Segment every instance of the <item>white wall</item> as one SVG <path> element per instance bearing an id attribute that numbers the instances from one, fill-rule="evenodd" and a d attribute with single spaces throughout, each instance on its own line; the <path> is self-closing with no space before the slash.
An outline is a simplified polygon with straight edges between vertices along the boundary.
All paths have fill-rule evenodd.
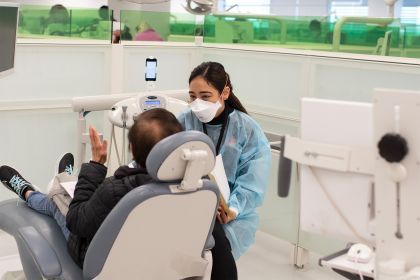
<path id="1" fill-rule="evenodd" d="M 6 164 L 11 165 L 20 170 L 25 178 L 45 190 L 47 184 L 54 173 L 56 161 L 60 155 L 68 151 L 76 153 L 76 126 L 77 114 L 71 110 L 71 98 L 76 96 L 97 95 L 109 94 L 111 83 L 111 45 L 18 44 L 16 49 L 15 70 L 13 74 L 0 79 L 0 126 L 3 132 L 0 141 L 0 164 Z M 96 126 L 102 127 L 102 114 L 98 115 L 92 114 L 90 118 Z M 13 195 L 4 188 L 0 188 L 0 201 Z"/>
<path id="2" fill-rule="evenodd" d="M 123 60 L 124 64 L 123 69 L 124 76 L 123 89 L 124 92 L 135 92 L 148 90 L 144 77 L 145 59 L 151 56 L 157 58 L 158 62 L 156 87 L 156 90 L 181 89 L 185 89 L 188 88 L 188 80 L 189 74 L 195 65 L 202 61 L 197 58 L 197 50 L 193 47 L 163 47 L 157 48 L 154 46 L 141 46 L 143 47 L 126 46 L 124 49 L 124 56 Z"/>

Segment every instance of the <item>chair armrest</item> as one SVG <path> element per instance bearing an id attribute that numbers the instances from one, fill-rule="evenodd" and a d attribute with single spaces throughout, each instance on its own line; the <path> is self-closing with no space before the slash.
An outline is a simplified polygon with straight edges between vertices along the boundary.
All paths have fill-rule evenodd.
<path id="1" fill-rule="evenodd" d="M 215 242 L 214 238 L 212 234 L 209 234 L 209 235 L 204 246 L 204 251 L 207 250 L 209 250 L 213 248 L 215 244 Z"/>
<path id="2" fill-rule="evenodd" d="M 55 252 L 45 238 L 33 227 L 29 226 L 30 227 L 25 227 L 19 228 L 18 232 L 19 238 L 24 242 L 22 242 L 30 253 L 38 268 L 43 277 L 48 278 L 46 279 L 57 277 L 61 274 L 62 270 L 60 263 L 57 256 Z"/>

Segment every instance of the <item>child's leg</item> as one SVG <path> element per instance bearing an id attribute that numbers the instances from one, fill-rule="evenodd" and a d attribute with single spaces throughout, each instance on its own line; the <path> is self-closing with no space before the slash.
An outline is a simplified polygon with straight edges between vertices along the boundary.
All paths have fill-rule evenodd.
<path id="1" fill-rule="evenodd" d="M 61 229 L 66 239 L 68 239 L 70 233 L 66 226 L 66 218 L 59 210 L 55 203 L 48 198 L 47 195 L 40 192 L 34 191 L 30 191 L 27 196 L 26 203 L 29 207 L 40 213 L 47 215 L 55 219 L 57 223 Z"/>
<path id="2" fill-rule="evenodd" d="M 5 165 L 4 165 L 0 167 L 0 180 L 6 188 L 7 188 L 18 195 L 21 199 L 25 200 L 25 193 L 28 191 L 34 191 L 35 189 L 33 185 L 22 177 L 16 170 L 9 166 Z"/>
<path id="3" fill-rule="evenodd" d="M 17 194 L 21 199 L 25 200 L 28 206 L 40 213 L 50 216 L 55 219 L 57 223 L 60 227 L 66 239 L 68 239 L 69 231 L 66 227 L 66 219 L 61 213 L 56 206 L 46 195 L 35 190 L 32 184 L 21 176 L 18 171 L 9 166 L 4 165 L 0 167 L 0 180 L 6 188 Z"/>

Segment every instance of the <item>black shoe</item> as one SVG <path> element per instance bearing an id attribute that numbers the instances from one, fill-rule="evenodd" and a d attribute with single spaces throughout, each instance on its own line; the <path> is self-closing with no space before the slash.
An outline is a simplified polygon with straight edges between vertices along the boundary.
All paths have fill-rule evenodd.
<path id="1" fill-rule="evenodd" d="M 24 196 L 26 192 L 26 191 L 30 190 L 34 191 L 35 190 L 33 185 L 25 180 L 16 170 L 8 166 L 5 165 L 0 167 L 0 181 L 10 190 L 16 193 L 21 199 L 26 200 Z"/>
<path id="2" fill-rule="evenodd" d="M 74 167 L 74 156 L 70 153 L 66 153 L 66 154 L 62 156 L 61 160 L 59 161 L 58 168 L 58 173 L 66 172 L 70 175 L 72 175 L 74 171 L 73 169 Z"/>

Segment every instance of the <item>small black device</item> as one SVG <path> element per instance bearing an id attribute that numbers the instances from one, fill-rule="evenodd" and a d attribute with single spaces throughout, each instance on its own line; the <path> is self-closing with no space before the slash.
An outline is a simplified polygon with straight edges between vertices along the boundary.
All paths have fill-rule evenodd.
<path id="1" fill-rule="evenodd" d="M 157 60 L 156 58 L 148 57 L 150 58 L 146 58 L 146 63 L 145 76 L 145 80 L 148 81 L 156 81 L 157 71 Z"/>
<path id="2" fill-rule="evenodd" d="M 392 163 L 398 163 L 402 161 L 408 153 L 408 145 L 406 139 L 399 134 L 393 133 L 386 133 L 381 139 L 378 144 L 379 153 L 387 162 Z"/>
<path id="3" fill-rule="evenodd" d="M 0 78 L 9 74 L 12 73 L 15 66 L 15 58 L 16 36 L 18 24 L 19 10 L 18 4 L 14 3 L 7 3 L 0 1 Z"/>

